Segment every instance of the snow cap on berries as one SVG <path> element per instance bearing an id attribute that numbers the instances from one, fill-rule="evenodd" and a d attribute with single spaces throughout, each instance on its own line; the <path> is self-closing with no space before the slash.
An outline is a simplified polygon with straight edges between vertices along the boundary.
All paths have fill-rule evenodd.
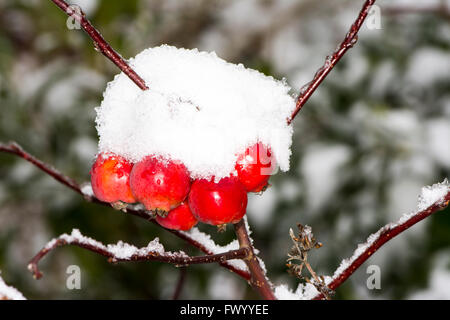
<path id="1" fill-rule="evenodd" d="M 184 49 L 164 45 L 159 47 L 146 49 L 130 61 L 130 65 L 147 83 L 150 90 L 142 91 L 123 73 L 117 75 L 113 81 L 108 84 L 101 106 L 97 109 L 97 128 L 99 135 L 99 152 L 110 152 L 120 155 L 133 162 L 139 161 L 148 155 L 155 155 L 183 162 L 190 172 L 192 178 L 222 178 L 234 172 L 234 166 L 237 158 L 246 148 L 259 141 L 270 147 L 281 170 L 288 171 L 292 133 L 292 127 L 287 125 L 286 120 L 295 108 L 295 101 L 289 94 L 290 87 L 285 83 L 242 66 L 229 63 L 219 58 L 217 54 Z"/>

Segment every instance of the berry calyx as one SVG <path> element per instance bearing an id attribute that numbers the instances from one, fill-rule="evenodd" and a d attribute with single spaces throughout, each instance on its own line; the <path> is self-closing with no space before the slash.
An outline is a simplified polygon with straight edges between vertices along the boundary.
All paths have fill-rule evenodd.
<path id="1" fill-rule="evenodd" d="M 190 177 L 187 169 L 180 161 L 165 160 L 151 156 L 147 156 L 141 161 L 135 164 L 131 173 L 130 178 L 131 189 L 135 198 L 145 206 L 147 210 L 154 211 L 163 216 L 172 209 L 176 208 L 185 199 L 189 192 L 190 184 Z"/>
<path id="2" fill-rule="evenodd" d="M 238 157 L 235 168 L 237 171 L 239 179 L 248 192 L 260 192 L 265 190 L 268 186 L 268 181 L 276 166 L 276 162 L 270 148 L 259 142 L 246 149 L 246 151 Z"/>
<path id="3" fill-rule="evenodd" d="M 98 156 L 90 171 L 91 177 L 91 183 L 94 194 L 99 200 L 111 203 L 121 202 L 134 203 L 136 201 L 131 191 L 130 184 L 130 173 L 134 165 L 122 157 L 117 155 L 110 155 L 101 153 Z"/>
<path id="4" fill-rule="evenodd" d="M 245 188 L 240 182 L 238 178 L 234 176 L 221 178 L 219 182 L 215 183 L 213 178 L 210 180 L 200 179 L 193 182 L 189 196 L 189 205 L 193 214 L 199 221 L 213 225 L 220 225 L 228 223 L 237 223 L 245 215 L 247 204 L 247 194 Z"/>
<path id="5" fill-rule="evenodd" d="M 161 217 L 157 215 L 156 220 L 159 224 L 165 228 L 175 230 L 181 230 L 185 231 L 190 229 L 195 226 L 198 222 L 196 218 L 193 215 L 187 202 L 183 202 L 176 208 L 171 210 L 165 218 Z"/>

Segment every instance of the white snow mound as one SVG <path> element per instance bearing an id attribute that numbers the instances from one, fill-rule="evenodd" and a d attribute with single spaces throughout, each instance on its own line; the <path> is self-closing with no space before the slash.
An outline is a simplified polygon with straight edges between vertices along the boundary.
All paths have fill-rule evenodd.
<path id="1" fill-rule="evenodd" d="M 147 49 L 130 60 L 130 64 L 149 86 L 149 90 L 142 91 L 123 73 L 119 74 L 106 88 L 101 106 L 97 108 L 97 128 L 99 136 L 99 152 L 111 152 L 122 156 L 133 162 L 137 162 L 147 155 L 161 156 L 169 159 L 182 161 L 190 172 L 192 178 L 209 178 L 214 175 L 218 179 L 233 173 L 237 155 L 258 141 L 270 146 L 281 170 L 288 171 L 292 133 L 292 127 L 287 125 L 286 120 L 295 108 L 295 101 L 289 94 L 290 87 L 285 83 L 242 66 L 229 63 L 219 58 L 217 54 L 184 49 L 164 45 L 159 47 Z"/>

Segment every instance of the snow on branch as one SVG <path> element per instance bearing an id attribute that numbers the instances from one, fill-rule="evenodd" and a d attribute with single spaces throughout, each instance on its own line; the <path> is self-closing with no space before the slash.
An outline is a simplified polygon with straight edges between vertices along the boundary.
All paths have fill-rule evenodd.
<path id="1" fill-rule="evenodd" d="M 383 245 L 393 238 L 434 213 L 447 207 L 450 202 L 450 183 L 446 178 L 442 183 L 438 183 L 430 186 L 423 187 L 418 202 L 416 210 L 410 213 L 404 214 L 397 222 L 387 224 L 375 233 L 369 236 L 366 242 L 358 245 L 358 247 L 350 258 L 343 260 L 338 268 L 332 277 L 327 276 L 323 278 L 325 284 L 330 291 L 334 291 L 345 281 L 368 259 Z M 278 299 L 293 300 L 317 300 L 326 298 L 323 294 L 317 290 L 317 283 L 311 282 L 312 283 L 300 284 L 294 293 L 288 286 L 283 284 L 275 287 L 275 294 Z"/>
<path id="2" fill-rule="evenodd" d="M 10 153 L 24 159 L 32 164 L 45 173 L 49 175 L 62 184 L 68 187 L 77 193 L 83 196 L 86 201 L 95 203 L 110 207 L 110 204 L 99 200 L 93 194 L 91 186 L 88 183 L 81 186 L 75 181 L 69 177 L 67 177 L 51 166 L 43 162 L 24 150 L 22 147 L 15 142 L 10 142 L 8 143 L 0 143 L 0 152 Z M 208 235 L 199 236 L 199 239 L 209 239 L 209 241 L 205 241 L 205 245 L 195 239 L 195 231 L 191 234 L 184 232 L 173 230 L 167 230 L 179 238 L 185 241 L 191 245 L 197 248 L 206 254 L 211 255 L 224 252 L 228 250 L 211 250 L 211 248 L 219 248 Z M 128 206 L 124 212 L 150 221 L 159 227 L 160 227 L 153 219 L 154 216 L 146 210 L 141 209 L 137 206 Z M 226 268 L 247 280 L 250 278 L 250 274 L 239 266 L 239 262 L 235 265 L 231 264 L 233 261 L 220 261 L 219 263 L 222 267 Z M 231 249 L 231 245 L 226 247 Z"/>
<path id="3" fill-rule="evenodd" d="M 350 258 L 343 260 L 341 264 L 332 277 L 326 280 L 329 289 L 334 290 L 342 284 L 346 280 L 371 256 L 384 244 L 393 238 L 434 213 L 447 207 L 450 201 L 450 186 L 449 182 L 446 178 L 442 183 L 438 183 L 431 186 L 423 187 L 420 195 L 416 211 L 405 214 L 396 222 L 387 224 L 375 233 L 369 236 L 365 243 L 358 245 L 358 247 Z M 318 294 L 313 299 L 322 299 L 324 295 Z"/>
<path id="4" fill-rule="evenodd" d="M 4 281 L 0 275 L 0 300 L 26 300 L 22 293 L 15 288 L 7 285 Z"/>
<path id="5" fill-rule="evenodd" d="M 42 278 L 42 274 L 38 268 L 38 264 L 43 257 L 56 248 L 61 246 L 72 245 L 80 247 L 108 258 L 108 262 L 113 263 L 127 261 L 158 261 L 173 264 L 179 267 L 194 264 L 202 264 L 220 262 L 235 259 L 242 259 L 248 256 L 248 249 L 242 249 L 232 250 L 214 255 L 197 256 L 191 257 L 182 251 L 174 252 L 165 251 L 164 247 L 157 237 L 145 247 L 139 248 L 119 240 L 118 244 L 110 244 L 106 245 L 94 239 L 82 235 L 78 229 L 73 229 L 70 235 L 64 234 L 52 240 L 31 259 L 28 268 L 36 279 Z"/>

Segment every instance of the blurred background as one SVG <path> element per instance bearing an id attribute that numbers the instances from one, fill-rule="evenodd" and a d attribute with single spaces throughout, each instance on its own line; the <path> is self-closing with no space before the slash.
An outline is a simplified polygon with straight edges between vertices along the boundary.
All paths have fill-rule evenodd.
<path id="1" fill-rule="evenodd" d="M 310 225 L 323 246 L 311 254 L 312 267 L 320 274 L 331 275 L 342 259 L 351 256 L 358 243 L 387 223 L 414 209 L 422 186 L 441 181 L 450 175 L 450 18 L 448 1 L 424 0 L 378 1 L 381 10 L 380 28 L 363 25 L 358 43 L 342 60 L 296 118 L 290 171 L 272 177 L 272 187 L 261 196 L 250 196 L 248 214 L 255 242 L 275 284 L 288 283 L 294 290 L 299 282 L 286 272 L 286 254 L 292 245 L 287 231 L 298 223 Z M 115 49 L 128 59 L 145 48 L 165 44 L 216 52 L 220 57 L 286 81 L 292 86 L 294 95 L 307 83 L 344 36 L 364 1 L 350 0 L 129 0 L 74 0 Z M 0 154 L 0 269 L 6 282 L 22 291 L 27 298 L 38 299 L 171 299 L 181 270 L 169 265 L 158 263 L 125 263 L 111 265 L 103 258 L 78 248 L 66 247 L 55 250 L 41 264 L 44 277 L 36 282 L 26 268 L 28 261 L 47 241 L 74 228 L 107 244 L 122 240 L 142 247 L 158 236 L 168 250 L 185 250 L 192 254 L 199 254 L 171 234 L 143 220 L 88 202 L 23 160 L 7 154 Z M 66 24 L 67 16 L 48 0 L 0 0 L 0 142 L 16 141 L 34 155 L 80 182 L 89 181 L 89 170 L 97 151 L 95 108 L 101 103 L 103 89 L 118 71 L 112 63 L 95 51 L 89 38 L 81 30 L 70 30 Z M 337 299 L 402 299 L 425 298 L 450 299 L 450 213 L 448 209 L 422 222 L 386 245 L 358 270 L 336 293 Z M 243 280 L 216 265 L 188 267 L 181 299 L 241 299 L 258 298 Z M 82 277 L 81 290 L 68 290 L 66 268 L 74 264 L 80 266 Z M 375 264 L 381 268 L 381 290 L 368 290 L 366 267 Z M 220 235 L 212 228 L 200 226 L 223 245 L 235 238 L 232 228 Z"/>

